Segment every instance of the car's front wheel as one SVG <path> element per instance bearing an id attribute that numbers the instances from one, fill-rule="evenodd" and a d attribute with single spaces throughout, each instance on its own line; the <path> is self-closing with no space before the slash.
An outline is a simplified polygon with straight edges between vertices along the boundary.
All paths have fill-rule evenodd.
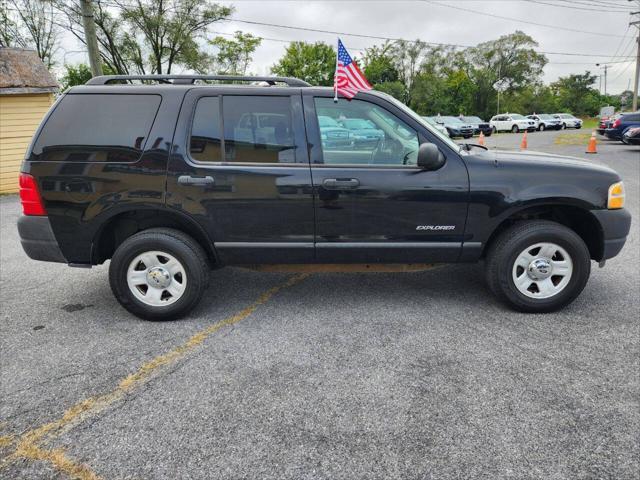
<path id="1" fill-rule="evenodd" d="M 545 124 L 540 124 L 538 128 L 539 131 L 545 131 Z"/>
<path id="2" fill-rule="evenodd" d="M 518 133 L 519 131 L 519 127 L 517 125 L 513 125 L 513 127 L 511 129 L 512 133 Z"/>
<path id="3" fill-rule="evenodd" d="M 589 278 L 591 265 L 589 252 L 583 240 L 572 230 L 558 223 L 544 220 L 536 220 L 516 224 L 501 233 L 490 247 L 486 257 L 486 274 L 489 287 L 498 298 L 518 311 L 538 313 L 555 311 L 572 302 L 583 290 Z"/>
<path id="4" fill-rule="evenodd" d="M 498 131 L 496 126 L 493 126 L 492 128 L 492 132 L 495 133 L 499 132 Z"/>
<path id="5" fill-rule="evenodd" d="M 166 228 L 155 228 L 138 232 L 125 240 L 117 249 L 112 258 L 109 269 L 109 279 L 111 288 L 116 298 L 123 307 L 138 317 L 149 320 L 172 320 L 184 315 L 197 305 L 208 285 L 209 271 L 206 254 L 198 243 L 189 236 L 177 230 Z"/>
<path id="6" fill-rule="evenodd" d="M 561 128 L 563 130 L 567 128 L 567 127 L 566 123 L 562 123 Z"/>

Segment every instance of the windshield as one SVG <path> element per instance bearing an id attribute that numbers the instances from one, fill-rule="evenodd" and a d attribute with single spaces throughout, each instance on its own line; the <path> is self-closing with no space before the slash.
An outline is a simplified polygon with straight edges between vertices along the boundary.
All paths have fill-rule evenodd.
<path id="1" fill-rule="evenodd" d="M 344 126 L 350 129 L 373 129 L 372 125 L 365 120 L 363 119 L 346 119 L 342 121 L 342 122 Z"/>
<path id="2" fill-rule="evenodd" d="M 473 116 L 469 116 L 471 117 L 463 117 L 463 119 L 465 122 L 474 123 L 483 123 L 483 122 L 479 117 Z"/>
<path id="3" fill-rule="evenodd" d="M 523 116 L 519 114 L 510 114 L 511 118 L 517 120 L 524 120 L 527 119 Z"/>
<path id="4" fill-rule="evenodd" d="M 454 150 L 461 153 L 463 151 L 461 146 L 456 143 L 445 134 L 439 131 L 434 128 L 420 116 L 404 104 L 390 95 L 377 91 L 375 94 L 384 98 L 388 101 L 393 104 L 426 128 Z"/>
<path id="5" fill-rule="evenodd" d="M 458 125 L 459 124 L 463 124 L 464 122 L 457 117 L 448 116 L 445 116 L 441 117 L 445 123 L 454 124 Z"/>
<path id="6" fill-rule="evenodd" d="M 318 116 L 319 124 L 320 127 L 339 127 L 339 125 L 333 118 L 326 116 Z"/>

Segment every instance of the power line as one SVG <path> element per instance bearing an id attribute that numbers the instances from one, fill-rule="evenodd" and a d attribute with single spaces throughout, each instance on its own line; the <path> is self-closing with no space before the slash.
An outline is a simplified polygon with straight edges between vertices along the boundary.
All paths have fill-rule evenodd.
<path id="1" fill-rule="evenodd" d="M 527 24 L 546 28 L 550 28 L 556 30 L 562 30 L 577 33 L 589 34 L 594 35 L 610 37 L 620 37 L 620 35 L 574 29 L 555 25 L 544 24 L 536 22 L 493 14 L 478 10 L 473 10 L 463 7 L 462 7 L 439 3 L 433 0 L 420 0 L 429 4 L 461 11 L 472 13 L 476 15 L 480 15 Z"/>
<path id="2" fill-rule="evenodd" d="M 373 35 L 342 32 L 306 27 L 302 27 L 249 20 L 243 19 L 232 18 L 223 20 L 225 21 L 256 25 L 287 29 L 305 31 L 319 33 L 372 39 L 377 40 L 402 41 L 408 41 L 412 43 L 417 42 L 397 37 L 379 36 Z M 538 53 L 550 55 L 554 55 L 575 56 L 604 58 L 609 57 L 609 54 L 590 54 L 584 53 L 562 52 L 539 51 Z M 446 46 L 458 48 L 475 48 L 476 46 L 472 45 L 468 45 L 422 41 L 424 43 L 430 45 Z M 623 56 L 617 55 L 618 59 Z"/>
<path id="3" fill-rule="evenodd" d="M 596 9 L 592 8 L 576 7 L 575 4 L 583 5 L 596 6 L 593 4 L 583 4 L 575 1 L 569 4 L 559 4 L 549 3 L 539 0 L 528 0 L 528 3 L 532 3 L 574 10 L 587 11 L 599 12 L 610 13 L 625 13 L 629 11 L 628 9 L 621 10 L 615 9 Z"/>

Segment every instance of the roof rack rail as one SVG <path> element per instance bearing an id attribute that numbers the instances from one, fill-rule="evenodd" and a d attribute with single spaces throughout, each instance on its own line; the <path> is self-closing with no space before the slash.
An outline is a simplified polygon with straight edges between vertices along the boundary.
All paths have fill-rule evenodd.
<path id="1" fill-rule="evenodd" d="M 119 82 L 133 80 L 155 80 L 160 83 L 169 84 L 193 84 L 198 80 L 211 80 L 231 82 L 236 81 L 259 82 L 265 82 L 272 86 L 278 83 L 283 83 L 290 87 L 310 87 L 310 84 L 302 80 L 291 77 L 246 76 L 222 75 L 191 75 L 155 74 L 153 75 L 107 75 L 94 77 L 87 81 L 85 85 L 106 85 Z"/>

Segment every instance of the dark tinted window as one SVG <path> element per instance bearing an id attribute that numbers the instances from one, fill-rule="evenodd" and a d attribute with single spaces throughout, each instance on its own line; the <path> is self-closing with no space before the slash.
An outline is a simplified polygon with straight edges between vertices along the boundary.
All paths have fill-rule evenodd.
<path id="1" fill-rule="evenodd" d="M 264 163 L 295 163 L 295 146 L 292 115 L 291 97 L 259 96 L 224 96 L 223 101 L 223 119 L 225 150 L 224 161 L 229 162 Z"/>
<path id="2" fill-rule="evenodd" d="M 623 116 L 623 120 L 625 122 L 636 122 L 640 121 L 640 114 L 631 114 Z"/>
<path id="3" fill-rule="evenodd" d="M 203 97 L 198 100 L 194 117 L 190 141 L 190 152 L 193 159 L 200 161 L 221 162 L 220 120 L 219 97 Z"/>
<path id="4" fill-rule="evenodd" d="M 72 94 L 64 97 L 45 125 L 34 146 L 32 154 L 38 160 L 93 162 L 129 162 L 136 161 L 143 150 L 161 100 L 159 95 L 81 94 Z"/>

